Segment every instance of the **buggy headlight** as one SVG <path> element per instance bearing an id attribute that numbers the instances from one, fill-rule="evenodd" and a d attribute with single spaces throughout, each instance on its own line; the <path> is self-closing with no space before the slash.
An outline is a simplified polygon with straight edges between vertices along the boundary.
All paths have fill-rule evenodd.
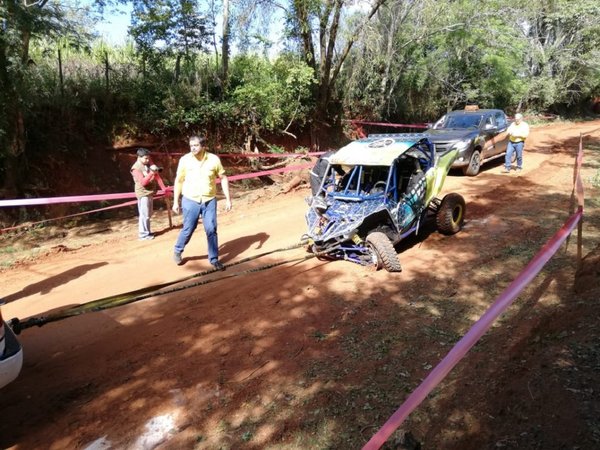
<path id="1" fill-rule="evenodd" d="M 471 141 L 470 139 L 465 139 L 460 141 L 459 141 L 453 145 L 452 149 L 456 149 L 459 151 L 465 150 L 469 145 L 470 145 Z"/>

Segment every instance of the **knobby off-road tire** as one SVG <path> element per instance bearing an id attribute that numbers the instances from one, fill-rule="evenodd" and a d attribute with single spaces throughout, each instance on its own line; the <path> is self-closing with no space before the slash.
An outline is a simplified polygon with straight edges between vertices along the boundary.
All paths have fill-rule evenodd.
<path id="1" fill-rule="evenodd" d="M 463 225 L 466 207 L 464 198 L 460 195 L 452 192 L 444 197 L 440 205 L 436 215 L 436 224 L 439 232 L 443 234 L 450 235 L 454 234 L 461 230 Z"/>
<path id="2" fill-rule="evenodd" d="M 467 176 L 475 176 L 479 173 L 481 166 L 481 152 L 475 149 L 472 153 L 471 157 L 467 166 L 463 168 L 463 174 Z"/>
<path id="3" fill-rule="evenodd" d="M 376 269 L 384 268 L 389 272 L 400 272 L 402 269 L 396 252 L 389 238 L 383 232 L 372 232 L 367 236 L 366 240 L 369 247 L 375 253 L 376 259 Z"/>

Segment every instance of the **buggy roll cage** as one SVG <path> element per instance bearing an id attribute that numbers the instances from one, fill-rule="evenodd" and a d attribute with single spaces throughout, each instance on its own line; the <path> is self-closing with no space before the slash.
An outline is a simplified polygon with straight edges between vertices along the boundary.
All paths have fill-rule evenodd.
<path id="1" fill-rule="evenodd" d="M 382 135 L 373 135 L 369 137 L 382 137 L 408 140 L 417 136 L 419 140 L 414 144 L 395 158 L 390 167 L 359 165 L 354 165 L 346 172 L 342 165 L 329 163 L 325 172 L 319 191 L 323 196 L 338 200 L 357 201 L 383 199 L 384 204 L 398 203 L 406 190 L 412 175 L 418 172 L 426 173 L 435 163 L 436 154 L 434 145 L 426 138 L 421 135 L 409 134 L 384 134 Z M 365 150 L 377 152 L 377 148 Z M 384 189 L 376 187 L 384 183 Z M 336 179 L 336 174 L 341 179 Z"/>

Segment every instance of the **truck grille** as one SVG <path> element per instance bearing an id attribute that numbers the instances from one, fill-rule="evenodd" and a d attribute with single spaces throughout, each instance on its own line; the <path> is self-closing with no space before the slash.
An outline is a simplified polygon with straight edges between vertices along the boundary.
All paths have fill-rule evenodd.
<path id="1" fill-rule="evenodd" d="M 455 143 L 456 142 L 434 142 L 434 146 L 436 151 L 438 152 L 442 152 L 447 150 L 451 148 Z"/>

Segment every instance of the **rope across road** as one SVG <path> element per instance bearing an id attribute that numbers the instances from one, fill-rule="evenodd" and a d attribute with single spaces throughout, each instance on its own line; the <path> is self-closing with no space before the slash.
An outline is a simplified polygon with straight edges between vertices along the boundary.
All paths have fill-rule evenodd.
<path id="1" fill-rule="evenodd" d="M 20 334 L 22 330 L 35 326 L 40 327 L 48 323 L 59 321 L 67 318 L 87 313 L 100 311 L 132 303 L 152 297 L 168 294 L 203 285 L 248 274 L 262 271 L 289 263 L 302 262 L 320 255 L 313 253 L 301 257 L 288 259 L 216 278 L 207 280 L 201 280 L 184 286 L 168 287 L 217 272 L 217 268 L 194 274 L 169 282 L 154 285 L 128 292 L 114 295 L 91 301 L 83 304 L 62 309 L 47 315 L 35 316 L 22 320 L 15 317 L 8 322 L 16 334 Z M 225 268 L 236 266 L 274 253 L 286 251 L 301 247 L 307 243 L 303 241 L 292 245 L 245 258 L 226 265 Z"/>

